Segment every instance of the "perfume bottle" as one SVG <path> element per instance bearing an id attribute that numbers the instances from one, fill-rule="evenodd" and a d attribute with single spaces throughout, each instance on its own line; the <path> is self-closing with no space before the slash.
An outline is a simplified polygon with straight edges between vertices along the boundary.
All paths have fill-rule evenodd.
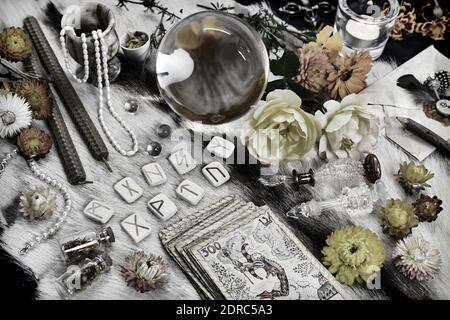
<path id="1" fill-rule="evenodd" d="M 340 210 L 345 211 L 352 216 L 359 216 L 372 213 L 374 205 L 378 200 L 378 195 L 376 191 L 368 187 L 366 183 L 362 183 L 356 187 L 347 187 L 343 188 L 341 194 L 337 197 L 333 199 L 321 201 L 313 200 L 303 203 L 294 207 L 286 213 L 287 216 L 296 219 L 303 217 L 319 216 L 323 212 L 329 210 Z"/>
<path id="2" fill-rule="evenodd" d="M 88 287 L 104 273 L 108 272 L 112 264 L 112 260 L 105 252 L 92 258 L 88 258 L 84 260 L 77 265 L 70 265 L 64 273 L 57 279 L 55 284 L 57 292 L 59 293 L 62 298 L 66 299 L 70 298 L 77 293 L 84 290 Z"/>
<path id="3" fill-rule="evenodd" d="M 92 231 L 81 232 L 71 235 L 60 240 L 59 244 L 64 262 L 67 264 L 73 264 L 85 258 L 91 257 L 101 251 L 103 251 L 111 246 L 115 239 L 113 231 L 110 226 L 98 232 Z"/>
<path id="4" fill-rule="evenodd" d="M 322 166 L 316 171 L 312 169 L 306 172 L 297 172 L 297 170 L 293 170 L 291 176 L 283 175 L 260 176 L 259 180 L 264 186 L 273 187 L 283 184 L 291 183 L 296 187 L 307 184 L 314 186 L 317 184 L 328 184 L 332 183 L 335 185 L 339 185 L 343 187 L 358 184 L 363 176 L 365 175 L 365 170 L 363 164 L 359 161 L 351 159 L 340 159 L 326 164 Z"/>

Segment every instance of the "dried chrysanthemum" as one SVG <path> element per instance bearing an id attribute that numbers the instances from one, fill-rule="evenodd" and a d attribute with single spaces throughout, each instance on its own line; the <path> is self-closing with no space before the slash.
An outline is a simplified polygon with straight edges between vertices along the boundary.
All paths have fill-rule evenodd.
<path id="1" fill-rule="evenodd" d="M 52 140 L 50 136 L 45 132 L 37 128 L 28 128 L 23 130 L 17 138 L 16 141 L 19 151 L 25 158 L 31 158 L 38 159 L 44 157 L 50 151 L 52 144 Z"/>
<path id="2" fill-rule="evenodd" d="M 0 93 L 1 95 L 5 95 L 9 93 L 13 93 L 14 92 L 13 83 L 9 81 L 5 80 L 7 81 L 4 81 L 0 82 Z"/>
<path id="3" fill-rule="evenodd" d="M 300 62 L 299 70 L 298 74 L 295 78 L 296 82 L 298 83 L 307 89 L 314 92 L 318 92 L 325 87 L 328 83 L 326 79 L 328 75 L 332 68 L 332 66 L 328 60 L 328 58 L 322 50 L 316 46 L 311 47 L 306 47 L 298 49 L 298 54 Z"/>
<path id="4" fill-rule="evenodd" d="M 323 256 L 322 261 L 331 273 L 336 274 L 336 279 L 342 283 L 352 286 L 355 281 L 359 283 L 370 281 L 374 275 L 381 270 L 385 260 L 384 246 L 380 239 L 369 229 L 359 226 L 346 226 L 331 233 L 327 238 L 326 242 L 327 246 L 322 249 Z"/>
<path id="5" fill-rule="evenodd" d="M 317 34 L 315 42 L 309 42 L 305 47 L 317 47 L 321 48 L 328 58 L 330 62 L 334 62 L 339 54 L 343 47 L 343 43 L 341 38 L 338 32 L 334 32 L 334 28 L 330 26 L 326 26 Z"/>
<path id="6" fill-rule="evenodd" d="M 364 50 L 365 51 L 355 51 L 350 54 L 338 58 L 336 62 L 336 68 L 331 69 L 327 79 L 330 82 L 328 88 L 333 99 L 342 98 L 352 93 L 357 93 L 365 87 L 365 80 L 369 71 L 370 71 L 372 61 L 369 52 Z"/>
<path id="7" fill-rule="evenodd" d="M 396 238 L 402 238 L 407 235 L 411 233 L 412 228 L 416 227 L 419 222 L 418 218 L 414 215 L 413 208 L 412 204 L 404 200 L 398 199 L 388 199 L 385 204 L 385 206 L 380 208 L 380 212 L 382 220 L 381 224 L 384 232 Z"/>
<path id="8" fill-rule="evenodd" d="M 51 192 L 50 188 L 38 187 L 40 188 L 35 188 L 31 191 L 23 194 L 20 197 L 20 205 L 19 203 L 20 210 L 25 217 L 29 217 L 31 219 L 42 219 L 49 218 L 54 212 L 56 208 L 56 198 L 55 194 Z"/>
<path id="9" fill-rule="evenodd" d="M 28 103 L 22 98 L 15 95 L 11 93 L 4 95 L 0 95 L 0 138 L 4 138 L 11 137 L 19 133 L 22 129 L 27 128 L 30 124 L 32 119 L 32 115 Z"/>
<path id="10" fill-rule="evenodd" d="M 122 273 L 128 286 L 134 287 L 137 291 L 144 292 L 157 288 L 161 285 L 167 273 L 167 266 L 161 257 L 152 254 L 148 255 L 141 251 L 142 252 L 135 252 L 125 258 L 125 262 L 121 270 Z"/>
<path id="11" fill-rule="evenodd" d="M 404 35 L 413 33 L 415 29 L 416 25 L 416 15 L 415 10 L 410 3 L 404 1 L 400 7 L 399 13 L 396 19 L 393 27 L 390 34 L 390 37 L 395 40 L 403 40 Z M 391 7 L 387 7 L 383 12 L 389 12 L 390 8 Z"/>
<path id="12" fill-rule="evenodd" d="M 32 52 L 32 43 L 30 38 L 27 33 L 20 28 L 14 27 L 6 28 L 0 33 L 0 55 L 8 60 L 15 62 L 20 61 L 30 56 Z"/>
<path id="13" fill-rule="evenodd" d="M 443 210 L 442 206 L 442 201 L 436 196 L 431 197 L 427 195 L 421 194 L 420 196 L 413 205 L 415 214 L 419 219 L 422 223 L 424 221 L 431 222 L 437 219 L 439 213 Z"/>
<path id="14" fill-rule="evenodd" d="M 401 166 L 398 172 L 397 180 L 408 194 L 412 194 L 414 191 L 418 191 L 423 190 L 427 187 L 431 186 L 426 182 L 432 178 L 433 178 L 434 174 L 429 171 L 424 165 L 417 165 L 412 162 L 406 162 L 406 161 L 399 165 Z"/>
<path id="15" fill-rule="evenodd" d="M 439 271 L 441 264 L 441 258 L 439 250 L 431 247 L 431 245 L 424 239 L 410 235 L 406 239 L 399 240 L 393 251 L 392 255 L 393 263 L 398 270 L 407 277 L 413 280 L 416 279 L 419 281 L 428 280 L 432 278 Z"/>
<path id="16" fill-rule="evenodd" d="M 424 36 L 430 36 L 434 40 L 445 40 L 445 35 L 450 24 L 450 18 L 444 17 L 446 16 L 442 16 L 435 20 L 428 21 L 421 23 L 417 23 L 415 30 L 416 32 L 420 33 Z"/>
<path id="17" fill-rule="evenodd" d="M 31 108 L 32 113 L 34 119 L 45 120 L 50 114 L 52 110 L 52 100 L 49 89 L 46 85 L 39 81 L 34 79 L 32 80 L 25 80 L 17 82 L 14 89 L 16 94 L 26 99 Z"/>

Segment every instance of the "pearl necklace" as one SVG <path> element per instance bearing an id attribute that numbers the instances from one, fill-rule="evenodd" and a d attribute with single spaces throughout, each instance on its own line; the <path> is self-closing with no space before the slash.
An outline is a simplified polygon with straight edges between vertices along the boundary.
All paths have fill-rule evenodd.
<path id="1" fill-rule="evenodd" d="M 122 118 L 118 114 L 113 107 L 110 92 L 110 85 L 108 71 L 108 63 L 107 48 L 102 31 L 100 29 L 91 32 L 94 42 L 95 57 L 97 73 L 98 103 L 98 119 L 103 131 L 114 148 L 122 155 L 130 157 L 135 155 L 139 149 L 137 138 L 135 134 Z M 131 150 L 124 150 L 115 139 L 104 121 L 103 104 L 104 106 L 103 80 L 106 91 L 106 104 L 110 113 L 113 117 L 128 134 L 132 141 L 133 146 Z M 75 34 L 74 28 L 67 26 L 60 31 L 60 40 L 64 56 L 65 64 L 68 71 L 77 82 L 82 83 L 88 82 L 89 74 L 89 59 L 86 41 L 86 36 L 83 32 L 81 36 L 84 64 L 84 69 L 85 73 L 82 79 L 78 78 L 70 68 L 65 39 L 65 34 L 69 32 Z"/>
<path id="2" fill-rule="evenodd" d="M 56 222 L 52 225 L 45 231 L 38 235 L 33 236 L 33 238 L 26 242 L 24 248 L 20 249 L 20 254 L 23 255 L 27 254 L 31 249 L 37 245 L 42 241 L 54 236 L 61 227 L 72 208 L 72 203 L 71 196 L 68 189 L 64 184 L 44 173 L 40 171 L 35 160 L 31 159 L 26 161 L 31 170 L 33 174 L 45 183 L 50 186 L 57 190 L 62 196 L 64 200 L 64 209 L 59 215 Z M 4 173 L 6 166 L 10 160 L 17 156 L 18 150 L 16 149 L 9 153 L 0 161 L 0 176 Z"/>

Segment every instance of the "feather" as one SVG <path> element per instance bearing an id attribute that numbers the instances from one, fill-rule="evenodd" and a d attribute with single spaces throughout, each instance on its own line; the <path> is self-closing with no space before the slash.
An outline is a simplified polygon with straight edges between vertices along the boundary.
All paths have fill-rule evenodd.
<path id="1" fill-rule="evenodd" d="M 406 75 L 402 76 L 397 79 L 397 86 L 398 86 L 406 90 L 413 96 L 415 103 L 422 105 L 427 102 L 436 100 L 435 99 L 432 91 L 421 83 L 411 74 Z"/>

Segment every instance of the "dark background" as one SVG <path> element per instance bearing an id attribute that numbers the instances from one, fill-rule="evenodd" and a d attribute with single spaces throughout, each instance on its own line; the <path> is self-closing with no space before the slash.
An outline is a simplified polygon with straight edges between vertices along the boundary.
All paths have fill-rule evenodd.
<path id="1" fill-rule="evenodd" d="M 2 296 L 6 294 L 8 299 L 33 299 L 38 298 L 36 293 L 37 281 L 30 270 L 23 269 L 14 263 L 13 259 L 0 247 L 0 269 L 2 276 L 1 288 Z M 448 40 L 442 41 L 434 41 L 430 38 L 424 37 L 420 34 L 414 33 L 406 37 L 400 41 L 389 40 L 387 44 L 384 52 L 380 59 L 393 59 L 399 64 L 403 63 L 427 47 L 432 44 L 440 51 L 450 58 L 450 48 Z M 292 17 L 288 17 L 284 15 L 280 15 L 286 22 L 295 26 L 300 29 L 311 28 L 305 22 L 302 16 Z M 271 5 L 274 12 L 277 13 L 277 9 L 289 1 L 273 1 L 268 1 Z M 428 2 L 433 0 L 411 0 L 410 2 L 416 7 L 416 11 Z M 334 12 L 328 16 L 322 17 L 322 21 L 326 24 L 333 25 L 334 19 Z M 448 1 L 440 0 L 440 4 L 446 14 L 448 7 Z M 245 5 L 260 1 L 253 1 L 239 0 L 238 2 Z M 7 216 L 8 212 L 8 208 L 1 208 L 3 216 Z M 391 298 L 402 298 L 402 297 L 391 291 Z M 329 0 L 332 4 L 336 5 L 337 0 Z M 0 224 L 0 240 L 3 228 Z M 311 0 L 311 4 L 319 1 Z M 299 2 L 298 0 L 293 2 Z"/>

